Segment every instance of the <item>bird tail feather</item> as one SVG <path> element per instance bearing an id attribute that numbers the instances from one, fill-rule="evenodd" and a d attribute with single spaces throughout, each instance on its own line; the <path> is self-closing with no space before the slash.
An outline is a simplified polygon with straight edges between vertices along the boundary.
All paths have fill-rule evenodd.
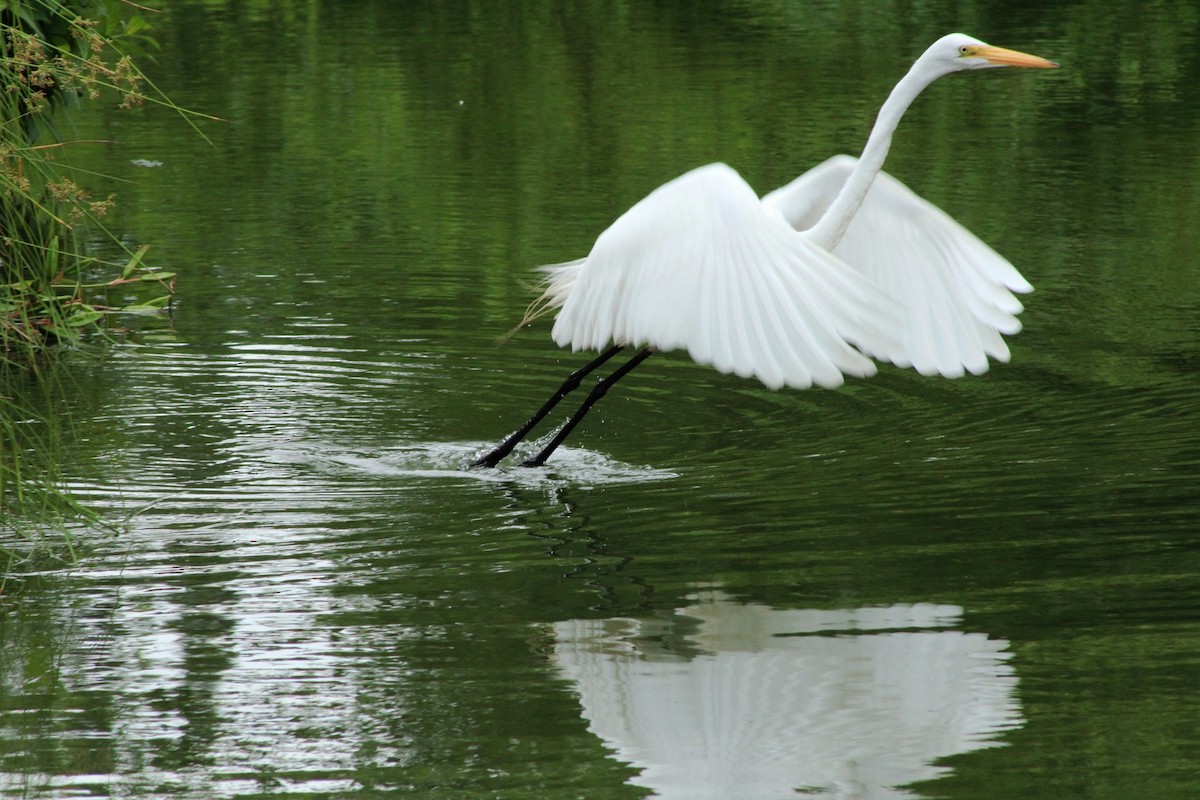
<path id="1" fill-rule="evenodd" d="M 522 328 L 549 313 L 562 307 L 570 293 L 579 272 L 587 259 L 582 258 L 573 261 L 543 266 L 537 268 L 546 275 L 536 286 L 542 291 L 527 307 L 522 320 L 500 339 L 506 341 Z"/>

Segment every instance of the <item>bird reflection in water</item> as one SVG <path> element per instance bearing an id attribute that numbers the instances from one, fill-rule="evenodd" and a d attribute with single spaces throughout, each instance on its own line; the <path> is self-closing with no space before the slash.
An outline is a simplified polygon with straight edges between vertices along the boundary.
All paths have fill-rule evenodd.
<path id="1" fill-rule="evenodd" d="M 1006 641 L 959 629 L 963 609 L 953 605 L 919 604 L 830 610 L 786 610 L 735 601 L 718 590 L 706 590 L 669 615 L 645 619 L 572 620 L 554 624 L 554 662 L 578 693 L 588 727 L 623 761 L 641 770 L 631 781 L 663 798 L 747 800 L 809 796 L 828 798 L 915 798 L 900 786 L 945 776 L 949 769 L 933 763 L 938 759 L 1000 744 L 999 735 L 1022 724 Z"/>

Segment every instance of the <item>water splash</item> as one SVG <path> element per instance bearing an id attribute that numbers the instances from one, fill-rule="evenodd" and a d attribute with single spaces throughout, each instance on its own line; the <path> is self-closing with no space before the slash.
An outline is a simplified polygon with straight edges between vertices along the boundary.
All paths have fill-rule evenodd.
<path id="1" fill-rule="evenodd" d="M 470 443 L 422 443 L 406 445 L 369 454 L 345 453 L 324 456 L 328 462 L 376 477 L 404 477 L 437 478 L 543 487 L 549 485 L 570 484 L 597 485 L 635 483 L 672 479 L 678 477 L 678 473 L 668 470 L 624 463 L 600 453 L 580 448 L 561 448 L 556 452 L 554 460 L 546 467 L 528 468 L 519 466 L 521 454 L 495 468 L 470 468 L 471 463 L 492 444 L 484 442 Z"/>

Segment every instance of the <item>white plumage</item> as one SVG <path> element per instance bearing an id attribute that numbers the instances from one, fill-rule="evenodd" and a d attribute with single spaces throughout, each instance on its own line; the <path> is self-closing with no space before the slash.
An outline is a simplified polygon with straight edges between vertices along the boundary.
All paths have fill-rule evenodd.
<path id="1" fill-rule="evenodd" d="M 695 360 L 724 372 L 757 378 L 770 387 L 840 386 L 845 375 L 862 377 L 875 373 L 870 357 L 948 378 L 987 371 L 989 358 L 1007 362 L 1010 353 L 1002 337 L 1019 332 L 1022 306 L 1014 295 L 1033 289 L 1011 264 L 950 217 L 880 169 L 901 115 L 922 88 L 950 71 L 996 66 L 1051 67 L 1052 63 L 952 33 L 930 47 L 887 99 L 861 159 L 838 155 L 761 199 L 733 169 L 721 163 L 703 166 L 665 184 L 632 207 L 599 236 L 587 258 L 549 267 L 542 306 L 559 311 L 551 336 L 558 345 L 578 350 L 599 350 L 611 343 L 687 352 Z"/>
<path id="2" fill-rule="evenodd" d="M 1000 334 L 1011 335 L 1022 329 L 1016 317 L 1024 308 L 1013 293 L 1029 293 L 1033 288 L 1009 262 L 945 213 L 885 172 L 878 173 L 859 211 L 850 222 L 845 235 L 832 252 L 893 298 L 902 309 L 903 319 L 896 331 L 900 345 L 882 356 L 898 366 L 912 367 L 922 374 L 960 377 L 964 369 L 976 375 L 987 370 L 989 356 L 1000 362 L 1009 361 L 1009 350 Z M 792 227 L 802 232 L 816 223 L 853 170 L 857 159 L 843 155 L 832 158 L 763 198 L 763 207 L 780 213 Z"/>
<path id="3" fill-rule="evenodd" d="M 897 347 L 888 333 L 898 325 L 900 308 L 874 284 L 792 230 L 781 215 L 767 213 L 755 194 L 736 172 L 722 163 L 696 169 L 662 186 L 625 213 L 599 237 L 586 260 L 551 269 L 550 290 L 566 298 L 551 334 L 558 344 L 576 349 L 601 349 L 611 342 L 648 345 L 658 350 L 686 350 L 697 362 L 745 377 L 754 376 L 771 388 L 841 385 L 843 373 L 860 377 L 874 374 L 875 366 L 862 352 L 884 355 Z"/>
<path id="4" fill-rule="evenodd" d="M 951 72 L 1003 66 L 1046 68 L 1057 66 L 1045 59 L 992 46 L 961 34 L 949 34 L 930 46 L 888 96 L 860 158 L 834 157 L 761 200 L 735 170 L 720 162 L 695 169 L 661 186 L 620 216 L 597 240 L 586 258 L 548 267 L 544 291 L 527 314 L 525 322 L 547 311 L 559 311 L 551 334 L 558 345 L 578 350 L 604 350 L 598 358 L 576 371 L 527 423 L 472 464 L 495 467 L 584 377 L 629 345 L 642 349 L 596 385 L 580 408 L 526 466 L 542 465 L 610 386 L 655 351 L 684 350 L 696 361 L 739 376 L 755 377 L 771 388 L 842 385 L 845 376 L 869 377 L 877 370 L 872 358 L 948 377 L 987 371 L 989 358 L 1007 362 L 1010 353 L 1001 335 L 1017 333 L 1022 306 L 1014 294 L 1033 290 L 1016 269 L 958 223 L 881 171 L 895 129 L 908 105 L 932 81 Z"/>

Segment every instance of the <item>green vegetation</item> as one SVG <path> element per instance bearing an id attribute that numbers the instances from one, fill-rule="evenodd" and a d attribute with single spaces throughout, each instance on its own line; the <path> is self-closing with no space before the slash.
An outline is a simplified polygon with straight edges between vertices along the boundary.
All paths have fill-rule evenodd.
<path id="1" fill-rule="evenodd" d="M 73 148 L 102 146 L 101 142 L 63 139 L 54 121 L 76 104 L 115 96 L 122 107 L 131 108 L 148 100 L 168 105 L 134 64 L 129 53 L 153 44 L 146 32 L 145 8 L 123 0 L 0 0 L 0 373 L 0 530 L 20 531 L 78 516 L 84 510 L 55 486 L 54 471 L 37 415 L 27 412 L 21 399 L 31 378 L 42 376 L 55 350 L 84 341 L 129 314 L 157 313 L 171 302 L 173 274 L 153 270 L 143 262 L 147 247 L 134 248 L 105 226 L 104 220 L 116 197 L 94 197 L 83 187 L 90 175 L 71 166 L 68 159 Z"/>
<path id="2" fill-rule="evenodd" d="M 52 114 L 59 108 L 84 100 L 98 100 L 106 89 L 118 94 L 122 106 L 131 107 L 145 101 L 145 80 L 128 55 L 117 52 L 117 42 L 143 43 L 146 24 L 141 15 L 121 16 L 129 4 L 117 0 L 33 1 L 6 0 L 0 7 L 0 87 L 0 269 L 0 359 L 26 365 L 49 345 L 75 341 L 112 315 L 157 309 L 169 302 L 171 275 L 148 270 L 141 262 L 146 249 L 132 251 L 102 223 L 115 197 L 93 198 L 80 184 L 81 177 L 58 159 L 66 150 L 97 143 L 64 141 L 56 137 Z M 134 305 L 116 306 L 107 301 L 111 288 L 136 281 L 148 281 L 162 290 Z"/>

